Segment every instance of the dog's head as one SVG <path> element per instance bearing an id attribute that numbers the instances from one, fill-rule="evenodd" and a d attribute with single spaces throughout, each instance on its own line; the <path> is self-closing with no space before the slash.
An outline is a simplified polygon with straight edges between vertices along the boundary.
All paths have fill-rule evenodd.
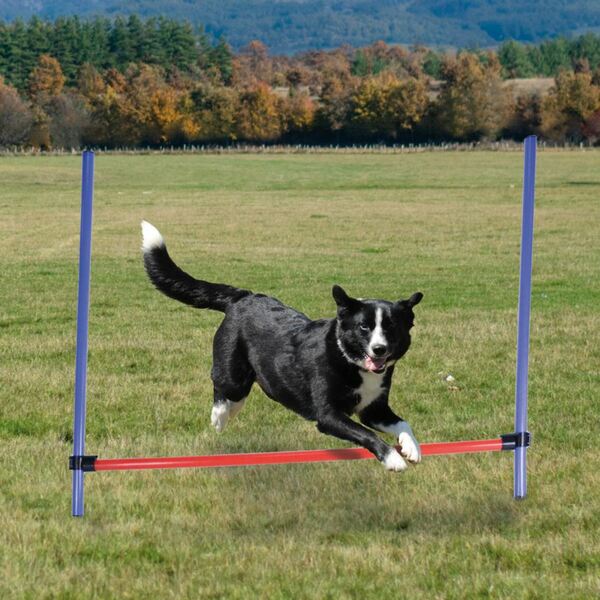
<path id="1" fill-rule="evenodd" d="M 391 302 L 380 300 L 367 300 L 351 298 L 340 286 L 334 285 L 332 292 L 337 305 L 337 342 L 346 358 L 364 370 L 376 373 L 382 373 L 406 353 L 410 345 L 410 331 L 414 323 L 413 307 L 421 301 L 423 294 L 417 292 L 408 299 Z"/>

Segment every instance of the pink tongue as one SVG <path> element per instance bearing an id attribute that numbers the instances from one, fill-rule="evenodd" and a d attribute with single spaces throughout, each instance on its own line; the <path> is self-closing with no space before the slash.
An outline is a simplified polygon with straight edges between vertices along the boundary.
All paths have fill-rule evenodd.
<path id="1" fill-rule="evenodd" d="M 367 370 L 372 371 L 379 371 L 384 367 L 385 363 L 385 359 L 372 359 L 371 357 L 367 356 L 365 360 L 365 366 Z"/>

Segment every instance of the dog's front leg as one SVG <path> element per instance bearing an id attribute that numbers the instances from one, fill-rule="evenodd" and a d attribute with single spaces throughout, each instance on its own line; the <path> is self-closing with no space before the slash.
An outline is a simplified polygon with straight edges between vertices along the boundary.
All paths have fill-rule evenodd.
<path id="1" fill-rule="evenodd" d="M 404 458 L 412 463 L 417 463 L 421 461 L 421 452 L 419 444 L 416 439 L 409 424 L 394 413 L 389 406 L 386 400 L 381 400 L 366 407 L 359 415 L 361 422 L 370 427 L 378 431 L 395 435 L 401 448 L 401 453 Z"/>
<path id="2" fill-rule="evenodd" d="M 327 411 L 319 415 L 317 421 L 317 427 L 321 432 L 346 440 L 350 441 L 367 449 L 375 455 L 380 462 L 384 465 L 386 469 L 393 471 L 403 471 L 407 468 L 407 464 L 397 450 L 387 444 L 371 431 L 365 427 L 357 423 L 345 414 L 339 411 Z"/>

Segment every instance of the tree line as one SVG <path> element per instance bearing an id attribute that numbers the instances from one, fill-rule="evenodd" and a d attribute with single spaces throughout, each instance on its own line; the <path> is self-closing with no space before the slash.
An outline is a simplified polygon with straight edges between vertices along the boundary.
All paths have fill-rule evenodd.
<path id="1" fill-rule="evenodd" d="M 31 146 L 39 148 L 126 147 L 195 144 L 227 144 L 231 142 L 337 144 L 366 143 L 406 143 L 519 139 L 533 132 L 555 142 L 597 142 L 600 138 L 600 37 L 589 34 L 572 40 L 554 40 L 533 47 L 506 41 L 496 52 L 473 50 L 445 53 L 419 46 L 408 49 L 379 42 L 364 48 L 343 47 L 328 51 L 313 51 L 291 56 L 271 56 L 262 42 L 254 41 L 235 54 L 223 39 L 211 42 L 202 31 L 194 31 L 190 25 L 163 18 L 144 20 L 135 17 L 81 21 L 75 17 L 0 24 L 0 146 Z M 514 87 L 509 78 L 552 73 L 555 81 L 548 92 L 534 85 Z"/>
<path id="2" fill-rule="evenodd" d="M 202 30 L 194 30 L 190 24 L 162 17 L 143 20 L 134 15 L 126 19 L 119 17 L 113 20 L 98 18 L 83 22 L 77 17 L 59 18 L 52 22 L 34 17 L 26 23 L 20 20 L 7 24 L 0 22 L 0 71 L 6 82 L 23 92 L 26 88 L 31 73 L 41 55 L 48 54 L 59 61 L 68 86 L 76 84 L 81 65 L 90 64 L 102 71 L 113 68 L 123 71 L 130 63 L 144 63 L 193 73 L 195 70 L 215 68 L 221 70 L 225 81 L 230 68 L 232 53 L 224 40 L 219 40 L 213 47 Z"/>
<path id="3" fill-rule="evenodd" d="M 576 70 L 589 69 L 594 70 L 600 67 L 600 36 L 590 33 L 571 39 L 561 37 L 554 40 L 545 41 L 538 45 L 527 45 L 511 40 L 505 42 L 498 48 L 498 57 L 502 66 L 504 76 L 512 78 L 554 77 L 564 70 Z"/>

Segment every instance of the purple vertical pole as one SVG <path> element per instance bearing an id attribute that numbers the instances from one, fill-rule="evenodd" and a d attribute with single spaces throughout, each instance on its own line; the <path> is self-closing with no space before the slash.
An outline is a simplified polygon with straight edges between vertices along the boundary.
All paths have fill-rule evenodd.
<path id="1" fill-rule="evenodd" d="M 90 294 L 91 260 L 92 216 L 93 191 L 94 179 L 94 153 L 86 150 L 83 154 L 82 174 L 79 275 L 77 319 L 76 360 L 75 371 L 75 388 L 73 454 L 75 458 L 75 466 L 73 470 L 72 491 L 72 516 L 83 516 L 84 508 L 84 472 L 81 466 L 81 462 L 77 463 L 77 457 L 83 457 L 85 450 L 86 394 L 87 380 L 88 332 Z"/>
<path id="2" fill-rule="evenodd" d="M 527 430 L 528 376 L 531 294 L 532 264 L 534 211 L 536 160 L 536 148 L 537 140 L 536 136 L 528 136 L 524 142 L 524 169 L 522 219 L 518 316 L 517 356 L 515 401 L 516 410 L 515 415 L 515 433 L 524 434 Z M 527 449 L 526 445 L 517 444 L 514 453 L 514 499 L 521 499 L 525 497 L 527 492 L 526 469 L 526 455 Z"/>

